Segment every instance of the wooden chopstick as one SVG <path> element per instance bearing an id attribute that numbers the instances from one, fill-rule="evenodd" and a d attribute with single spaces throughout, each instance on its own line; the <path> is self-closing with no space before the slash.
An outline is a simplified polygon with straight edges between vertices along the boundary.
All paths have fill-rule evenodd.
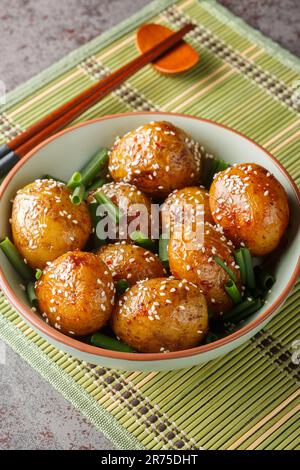
<path id="1" fill-rule="evenodd" d="M 48 137 L 63 128 L 88 109 L 98 102 L 127 79 L 150 62 L 154 61 L 181 41 L 184 35 L 194 28 L 193 24 L 188 24 L 147 51 L 92 86 L 55 110 L 50 113 L 9 142 L 0 147 L 0 177 L 5 174 L 25 155 L 32 149 Z"/>

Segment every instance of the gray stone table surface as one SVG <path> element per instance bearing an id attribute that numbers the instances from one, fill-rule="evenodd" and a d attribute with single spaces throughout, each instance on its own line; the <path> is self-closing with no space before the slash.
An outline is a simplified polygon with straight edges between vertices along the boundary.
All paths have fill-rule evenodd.
<path id="1" fill-rule="evenodd" d="M 10 90 L 61 58 L 68 53 L 129 16 L 150 2 L 145 0 L 0 0 L 0 21 L 1 27 L 0 46 L 1 50 L 0 71 L 0 79 L 5 82 L 7 90 Z M 74 408 L 44 380 L 11 350 L 6 347 L 6 363 L 0 366 L 0 449 L 113 449 L 112 444 L 100 433 Z M 300 0 L 219 0 L 222 4 L 295 54 L 300 56 Z"/>

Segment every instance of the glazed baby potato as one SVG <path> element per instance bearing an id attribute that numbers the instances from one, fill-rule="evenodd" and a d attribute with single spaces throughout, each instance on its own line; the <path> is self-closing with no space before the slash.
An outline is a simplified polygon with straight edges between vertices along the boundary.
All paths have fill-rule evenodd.
<path id="1" fill-rule="evenodd" d="M 113 280 L 110 272 L 106 265 L 93 253 L 74 251 L 64 254 L 48 265 L 36 285 L 36 294 L 40 311 L 47 322 L 66 335 L 84 336 L 95 332 L 105 325 L 109 319 L 113 308 L 115 291 Z"/>
<path id="2" fill-rule="evenodd" d="M 146 195 L 135 186 L 125 182 L 111 182 L 103 185 L 100 189 L 119 209 L 121 213 L 127 214 L 127 221 L 126 230 L 118 229 L 118 234 L 116 239 L 131 242 L 130 233 L 133 231 L 141 229 L 141 227 L 137 227 L 130 231 L 130 223 L 139 216 L 140 212 L 138 206 L 141 205 L 145 210 L 145 218 L 141 220 L 146 224 L 147 230 L 144 230 L 145 234 L 150 235 L 151 229 L 151 202 L 147 195 Z M 98 191 L 96 190 L 89 196 L 88 201 L 90 204 L 93 200 L 93 195 Z M 137 208 L 137 211 L 133 210 Z M 132 213 L 129 213 L 131 209 Z"/>
<path id="3" fill-rule="evenodd" d="M 169 278 L 157 278 L 139 282 L 128 290 L 121 298 L 114 309 L 112 317 L 112 327 L 117 337 L 137 351 L 148 353 L 174 351 L 191 348 L 200 344 L 204 337 L 208 327 L 208 316 L 206 300 L 197 287 L 189 282 L 176 280 Z"/>
<path id="4" fill-rule="evenodd" d="M 65 252 L 84 248 L 91 231 L 91 220 L 87 205 L 84 202 L 77 206 L 73 205 L 70 199 L 70 193 L 64 184 L 53 180 L 37 180 L 18 191 L 14 200 L 12 210 L 12 233 L 14 242 L 19 252 L 32 268 L 38 268 L 43 269 L 48 261 L 52 261 Z"/>
<path id="5" fill-rule="evenodd" d="M 147 279 L 166 276 L 165 270 L 158 256 L 155 254 L 139 246 L 122 243 L 117 243 L 115 244 L 109 244 L 102 247 L 98 250 L 97 254 L 100 258 L 107 266 L 111 271 L 114 281 L 126 280 L 130 286 L 131 286 L 142 280 Z"/>
<path id="6" fill-rule="evenodd" d="M 174 230 L 174 226 L 183 222 L 184 215 L 193 217 L 198 216 L 198 205 L 202 205 L 204 214 L 201 214 L 204 221 L 214 224 L 214 221 L 211 214 L 209 202 L 209 195 L 204 187 L 193 186 L 191 187 L 187 187 L 179 190 L 175 190 L 168 196 L 163 205 L 162 210 L 162 216 L 165 221 L 163 224 L 163 231 L 169 229 L 172 234 Z M 185 213 L 185 207 L 189 210 Z"/>
<path id="7" fill-rule="evenodd" d="M 228 169 L 216 175 L 210 189 L 210 206 L 214 220 L 223 227 L 224 233 L 237 245 L 244 243 L 249 249 L 253 256 L 262 256 L 268 254 L 277 247 L 289 221 L 289 206 L 287 196 L 283 187 L 273 175 L 260 165 L 244 163 Z"/>
<path id="8" fill-rule="evenodd" d="M 200 178 L 201 157 L 200 146 L 194 142 L 181 130 L 170 123 L 164 122 L 153 122 L 146 124 L 131 132 L 115 142 L 109 158 L 109 170 L 113 179 L 117 181 L 125 181 L 133 184 L 146 193 L 158 199 L 163 199 L 173 190 L 196 184 Z"/>
<path id="9" fill-rule="evenodd" d="M 217 230 L 219 228 L 205 222 L 204 229 L 204 243 L 194 243 L 193 245 L 183 237 L 177 237 L 175 233 L 171 236 L 168 248 L 169 260 L 171 273 L 177 278 L 181 279 L 185 279 L 199 286 L 206 298 L 209 306 L 214 313 L 222 313 L 230 309 L 233 305 L 231 300 L 224 288 L 225 284 L 230 278 L 226 271 L 215 261 L 214 257 L 219 257 L 231 270 L 239 280 L 239 272 L 233 256 L 232 246 L 232 242 L 226 239 L 224 235 Z"/>

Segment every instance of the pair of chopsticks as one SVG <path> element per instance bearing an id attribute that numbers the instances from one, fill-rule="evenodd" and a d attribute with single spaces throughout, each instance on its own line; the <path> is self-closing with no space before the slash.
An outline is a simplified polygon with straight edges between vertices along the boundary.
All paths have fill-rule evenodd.
<path id="1" fill-rule="evenodd" d="M 193 29 L 195 25 L 187 24 L 184 27 L 163 40 L 147 51 L 120 68 L 56 109 L 4 145 L 0 146 L 0 176 L 4 176 L 15 164 L 31 150 L 47 138 L 60 130 L 119 86 L 127 79 L 146 65 L 154 61 L 179 43 L 185 35 Z"/>

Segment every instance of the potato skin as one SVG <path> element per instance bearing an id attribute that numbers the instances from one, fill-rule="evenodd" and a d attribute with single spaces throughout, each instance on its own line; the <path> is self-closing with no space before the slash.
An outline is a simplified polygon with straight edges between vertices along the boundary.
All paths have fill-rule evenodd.
<path id="1" fill-rule="evenodd" d="M 206 297 L 208 305 L 215 313 L 221 313 L 230 309 L 233 305 L 230 298 L 223 287 L 230 278 L 226 271 L 214 261 L 214 257 L 219 256 L 228 266 L 239 279 L 239 272 L 236 267 L 231 247 L 232 243 L 223 236 L 216 227 L 206 222 L 204 229 L 204 244 L 196 245 L 196 249 L 189 249 L 189 242 L 186 242 L 183 237 L 177 237 L 174 233 L 171 237 L 168 248 L 170 269 L 172 274 L 177 278 L 188 280 L 198 286 Z"/>
<path id="2" fill-rule="evenodd" d="M 146 193 L 158 199 L 163 199 L 173 190 L 196 184 L 200 178 L 201 157 L 200 148 L 181 130 L 167 121 L 148 123 L 131 132 L 127 133 L 124 137 L 116 141 L 112 149 L 109 160 L 109 170 L 112 177 L 116 182 L 122 180 L 133 184 Z"/>
<path id="3" fill-rule="evenodd" d="M 18 191 L 13 202 L 12 215 L 12 232 L 14 243 L 22 256 L 32 268 L 38 268 L 43 269 L 48 261 L 52 261 L 65 252 L 83 248 L 87 242 L 91 229 L 91 218 L 86 204 L 82 203 L 77 206 L 73 205 L 70 199 L 70 192 L 64 184 L 51 180 L 37 180 Z"/>
<path id="4" fill-rule="evenodd" d="M 151 230 L 151 202 L 147 195 L 146 195 L 135 186 L 125 182 L 111 182 L 102 186 L 100 190 L 108 197 L 112 200 L 113 203 L 119 207 L 121 213 L 127 214 L 127 227 L 125 233 L 118 231 L 117 234 L 116 240 L 124 240 L 128 242 L 132 242 L 128 232 L 130 222 L 136 219 L 139 214 L 135 213 L 131 215 L 128 214 L 128 209 L 134 205 L 143 205 L 146 211 L 145 223 L 147 223 L 148 233 L 144 230 L 150 238 Z M 93 200 L 93 195 L 98 191 L 96 190 L 89 196 L 88 201 L 90 204 Z M 137 229 L 136 228 L 135 227 L 131 232 Z M 137 227 L 139 230 L 141 227 Z"/>
<path id="5" fill-rule="evenodd" d="M 180 281 L 169 278 L 158 278 L 140 282 L 128 290 L 117 303 L 112 316 L 112 326 L 116 336 L 139 352 L 144 352 L 148 353 L 174 351 L 191 348 L 200 344 L 203 339 L 208 328 L 208 318 L 207 305 L 204 297 L 196 286 L 186 281 Z"/>
<path id="6" fill-rule="evenodd" d="M 210 206 L 215 222 L 222 226 L 225 234 L 238 246 L 243 242 L 254 256 L 262 256 L 268 254 L 277 247 L 289 221 L 289 206 L 286 192 L 277 179 L 264 168 L 256 164 L 250 164 L 244 163 L 228 169 L 216 175 L 210 189 Z"/>
<path id="7" fill-rule="evenodd" d="M 111 271 L 114 282 L 125 279 L 128 283 L 131 286 L 142 280 L 147 279 L 161 277 L 166 275 L 165 269 L 157 255 L 139 246 L 121 243 L 116 243 L 103 246 L 96 253 Z"/>
<path id="8" fill-rule="evenodd" d="M 41 276 L 40 280 L 36 282 L 36 293 L 38 300 L 39 308 L 47 322 L 63 333 L 69 335 L 84 336 L 97 331 L 106 324 L 110 317 L 113 308 L 115 291 L 111 273 L 105 264 L 93 253 L 75 251 L 64 254 L 48 265 Z"/>
<path id="9" fill-rule="evenodd" d="M 170 230 L 170 233 L 173 233 L 175 225 L 182 223 L 183 215 L 183 206 L 188 205 L 192 212 L 193 217 L 196 215 L 196 209 L 197 205 L 203 205 L 204 215 L 203 221 L 214 224 L 214 221 L 212 217 L 209 202 L 209 195 L 204 187 L 192 186 L 173 191 L 167 198 L 164 203 L 162 209 L 162 214 L 166 213 L 166 222 L 163 226 L 163 231 Z"/>

